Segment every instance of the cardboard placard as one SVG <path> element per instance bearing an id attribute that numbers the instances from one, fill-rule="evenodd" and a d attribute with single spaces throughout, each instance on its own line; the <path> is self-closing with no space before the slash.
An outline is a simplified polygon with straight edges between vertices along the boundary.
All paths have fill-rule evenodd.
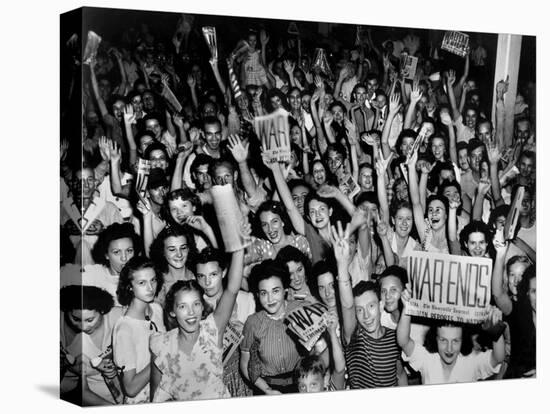
<path id="1" fill-rule="evenodd" d="M 444 36 L 441 47 L 441 49 L 462 57 L 465 57 L 469 52 L 469 35 L 461 32 L 451 31 L 447 31 Z"/>
<path id="2" fill-rule="evenodd" d="M 102 40 L 102 38 L 93 31 L 89 31 L 87 35 L 87 40 L 83 56 L 83 63 L 89 65 L 94 58 L 96 57 L 99 46 Z"/>
<path id="3" fill-rule="evenodd" d="M 141 197 L 145 197 L 146 193 L 146 188 L 148 180 L 149 173 L 151 168 L 151 161 L 140 158 L 138 159 L 137 178 L 135 184 L 136 191 Z"/>
<path id="4" fill-rule="evenodd" d="M 223 347 L 222 362 L 224 367 L 239 346 L 243 339 L 243 335 L 242 334 L 244 326 L 240 323 L 232 323 L 230 322 L 227 326 L 223 338 Z"/>
<path id="5" fill-rule="evenodd" d="M 300 343 L 309 351 L 311 350 L 322 334 L 326 329 L 327 325 L 326 318 L 326 313 L 328 309 L 323 303 L 315 303 L 313 304 L 305 304 L 295 309 L 285 317 L 285 323 L 288 327 L 288 329 L 298 337 Z"/>
<path id="6" fill-rule="evenodd" d="M 518 222 L 519 216 L 519 212 L 522 206 L 522 202 L 524 197 L 525 192 L 525 188 L 521 185 L 517 190 L 514 199 L 511 204 L 511 207 L 508 214 L 504 227 L 504 240 L 511 240 L 515 239 L 515 234 Z"/>
<path id="7" fill-rule="evenodd" d="M 411 298 L 407 311 L 409 315 L 446 320 L 463 323 L 481 323 L 486 319 L 489 313 L 491 294 L 492 261 L 488 258 L 484 258 L 428 252 L 415 251 L 408 257 L 407 267 L 411 289 Z"/>
<path id="8" fill-rule="evenodd" d="M 231 184 L 224 185 L 214 185 L 211 189 L 213 204 L 221 233 L 226 252 L 234 252 L 248 246 L 251 240 L 243 235 L 241 231 L 243 216 L 240 209 Z"/>
<path id="9" fill-rule="evenodd" d="M 290 140 L 288 114 L 284 109 L 279 109 L 270 115 L 254 117 L 254 127 L 256 135 L 259 137 L 264 152 L 271 161 L 290 163 Z"/>

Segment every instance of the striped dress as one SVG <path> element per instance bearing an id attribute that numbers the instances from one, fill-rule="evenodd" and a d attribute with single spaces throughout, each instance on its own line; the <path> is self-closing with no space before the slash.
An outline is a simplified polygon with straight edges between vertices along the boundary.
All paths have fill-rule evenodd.
<path id="1" fill-rule="evenodd" d="M 356 389 L 397 386 L 397 381 L 396 362 L 400 356 L 400 352 L 396 338 L 396 331 L 391 329 L 385 328 L 385 332 L 383 336 L 377 339 L 370 337 L 362 327 L 358 325 L 353 335 L 349 344 L 345 350 L 345 356 L 348 374 L 348 384 L 351 389 Z"/>

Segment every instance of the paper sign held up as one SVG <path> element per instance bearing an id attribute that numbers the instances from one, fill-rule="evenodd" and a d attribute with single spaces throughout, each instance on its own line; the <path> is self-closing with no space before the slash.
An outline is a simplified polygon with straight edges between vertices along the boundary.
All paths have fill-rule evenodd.
<path id="1" fill-rule="evenodd" d="M 459 56 L 464 57 L 469 53 L 469 36 L 464 33 L 453 31 L 447 31 L 444 36 L 442 43 L 441 48 L 442 49 Z"/>
<path id="2" fill-rule="evenodd" d="M 400 60 L 400 72 L 404 79 L 413 79 L 415 78 L 418 62 L 418 58 L 405 53 L 402 53 Z"/>
<path id="3" fill-rule="evenodd" d="M 515 232 L 517 227 L 519 216 L 519 212 L 522 206 L 522 202 L 524 197 L 525 192 L 525 188 L 521 185 L 517 190 L 509 212 L 505 222 L 504 229 L 504 240 L 511 240 L 515 239 Z"/>
<path id="4" fill-rule="evenodd" d="M 307 304 L 295 309 L 285 317 L 285 322 L 289 330 L 295 334 L 298 338 L 300 343 L 309 351 L 311 350 L 322 334 L 326 329 L 327 326 L 326 317 L 327 308 L 324 304 L 318 303 Z"/>
<path id="5" fill-rule="evenodd" d="M 214 207 L 226 252 L 234 252 L 246 247 L 250 244 L 250 239 L 244 236 L 241 231 L 243 216 L 241 212 L 231 184 L 224 185 L 216 185 L 211 188 L 211 193 Z"/>
<path id="6" fill-rule="evenodd" d="M 139 158 L 138 162 L 138 166 L 137 177 L 135 184 L 136 188 L 136 192 L 143 197 L 145 197 L 146 188 L 148 180 L 149 173 L 151 168 L 151 164 L 149 160 L 144 160 L 146 159 Z"/>
<path id="7" fill-rule="evenodd" d="M 280 109 L 269 115 L 256 117 L 254 119 L 254 126 L 256 134 L 260 140 L 265 155 L 272 161 L 290 163 L 290 139 L 288 117 L 288 113 L 284 109 Z"/>
<path id="8" fill-rule="evenodd" d="M 244 325 L 240 323 L 232 323 L 230 322 L 227 326 L 223 338 L 223 347 L 222 362 L 224 366 L 234 353 L 242 341 L 243 337 L 242 333 Z"/>
<path id="9" fill-rule="evenodd" d="M 411 298 L 407 312 L 409 315 L 474 324 L 483 322 L 488 317 L 491 294 L 492 261 L 488 258 L 452 255 L 438 253 L 415 251 L 409 256 L 407 266 L 411 290 Z"/>

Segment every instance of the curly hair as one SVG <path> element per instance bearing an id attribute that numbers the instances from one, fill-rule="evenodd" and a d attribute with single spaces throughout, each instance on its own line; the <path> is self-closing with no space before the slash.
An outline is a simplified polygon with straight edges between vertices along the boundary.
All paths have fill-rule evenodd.
<path id="1" fill-rule="evenodd" d="M 375 282 L 371 281 L 366 281 L 362 280 L 354 286 L 352 290 L 353 294 L 353 298 L 358 297 L 369 291 L 373 291 L 376 295 L 379 301 L 380 299 L 381 301 L 381 296 L 379 284 Z"/>
<path id="2" fill-rule="evenodd" d="M 198 294 L 202 304 L 203 308 L 201 319 L 205 319 L 212 311 L 212 308 L 208 305 L 204 299 L 204 291 L 195 279 L 185 281 L 181 280 L 175 282 L 171 287 L 167 293 L 165 301 L 164 314 L 164 321 L 168 330 L 175 329 L 178 325 L 176 318 L 169 314 L 175 312 L 175 304 L 176 294 L 181 291 L 196 291 Z"/>
<path id="3" fill-rule="evenodd" d="M 311 270 L 311 277 L 307 281 L 311 293 L 322 303 L 322 298 L 320 297 L 319 290 L 318 280 L 319 276 L 328 273 L 332 275 L 334 279 L 334 289 L 336 298 L 339 298 L 338 291 L 338 285 L 336 282 L 337 268 L 326 260 L 320 260 L 314 264 Z"/>
<path id="4" fill-rule="evenodd" d="M 429 353 L 438 353 L 437 339 L 438 333 L 438 329 L 442 327 L 453 327 L 462 329 L 462 340 L 460 353 L 465 356 L 469 355 L 473 349 L 472 335 L 470 333 L 470 329 L 465 325 L 442 320 L 436 320 L 430 327 L 425 337 L 424 346 Z"/>
<path id="5" fill-rule="evenodd" d="M 155 239 L 151 245 L 150 253 L 150 257 L 159 271 L 163 273 L 167 273 L 169 269 L 169 265 L 166 259 L 164 251 L 165 246 L 164 245 L 165 240 L 171 237 L 185 237 L 185 239 L 189 249 L 189 253 L 187 261 L 196 253 L 195 239 L 192 233 L 187 226 L 171 225 L 164 228 Z"/>
<path id="6" fill-rule="evenodd" d="M 161 211 L 161 217 L 166 221 L 173 224 L 175 222 L 170 213 L 170 202 L 179 199 L 183 201 L 189 201 L 195 209 L 195 215 L 202 215 L 202 204 L 199 198 L 193 191 L 188 188 L 184 188 L 182 189 L 177 189 L 169 192 L 166 197 L 164 204 Z"/>
<path id="7" fill-rule="evenodd" d="M 204 264 L 212 262 L 216 262 L 223 271 L 227 268 L 227 260 L 225 254 L 221 250 L 208 246 L 198 253 L 193 255 L 191 262 L 191 269 L 196 276 L 197 272 L 197 266 L 200 264 Z"/>
<path id="8" fill-rule="evenodd" d="M 251 292 L 255 294 L 259 294 L 259 283 L 270 278 L 275 277 L 281 280 L 284 289 L 288 288 L 290 284 L 290 277 L 286 265 L 277 260 L 267 259 L 256 265 L 252 269 L 249 278 L 249 287 Z"/>
<path id="9" fill-rule="evenodd" d="M 261 221 L 260 217 L 262 213 L 266 212 L 270 212 L 279 216 L 284 225 L 283 229 L 285 234 L 291 234 L 293 227 L 288 214 L 281 203 L 277 201 L 267 200 L 261 204 L 258 208 L 255 216 L 255 220 L 257 221 L 256 225 L 258 229 L 262 229 L 261 234 L 260 232 L 259 237 L 263 239 L 268 240 L 266 235 L 262 228 Z"/>
<path id="10" fill-rule="evenodd" d="M 319 375 L 322 377 L 324 377 L 327 370 L 326 369 L 321 358 L 316 355 L 310 355 L 301 359 L 295 369 L 294 376 L 296 384 L 300 378 L 305 378 L 309 375 Z"/>
<path id="11" fill-rule="evenodd" d="M 92 257 L 95 263 L 108 267 L 109 265 L 109 261 L 106 256 L 111 242 L 121 239 L 128 238 L 132 240 L 134 251 L 134 255 L 139 255 L 141 251 L 141 239 L 136 233 L 132 224 L 128 223 L 113 223 L 102 231 L 99 235 L 97 240 L 92 249 Z"/>
<path id="12" fill-rule="evenodd" d="M 306 281 L 310 278 L 311 272 L 311 263 L 309 259 L 303 252 L 296 248 L 292 246 L 286 246 L 277 253 L 276 259 L 282 263 L 288 266 L 288 262 L 293 261 L 302 264 L 304 268 Z"/>
<path id="13" fill-rule="evenodd" d="M 153 269 L 156 277 L 157 285 L 155 296 L 159 293 L 162 288 L 163 283 L 163 279 L 154 265 L 153 261 L 145 257 L 139 256 L 135 256 L 129 260 L 123 268 L 120 274 L 119 281 L 116 293 L 119 303 L 123 306 L 128 306 L 133 301 L 134 295 L 131 285 L 134 273 L 141 270 L 149 268 Z"/>
<path id="14" fill-rule="evenodd" d="M 483 222 L 478 220 L 474 220 L 467 224 L 460 233 L 460 243 L 462 247 L 465 251 L 468 251 L 467 247 L 469 236 L 473 233 L 480 233 L 484 234 L 485 240 L 487 244 L 487 252 L 493 257 L 494 247 L 492 242 L 493 234 L 488 226 Z"/>
<path id="15" fill-rule="evenodd" d="M 95 310 L 102 314 L 106 314 L 114 307 L 114 299 L 110 293 L 101 288 L 94 286 L 68 285 L 60 289 L 60 299 L 61 311 L 66 313 L 75 310 Z"/>

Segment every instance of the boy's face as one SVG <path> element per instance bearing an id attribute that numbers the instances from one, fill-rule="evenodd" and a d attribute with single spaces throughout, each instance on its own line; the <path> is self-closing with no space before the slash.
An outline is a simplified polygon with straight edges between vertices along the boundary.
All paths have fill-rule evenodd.
<path id="1" fill-rule="evenodd" d="M 298 391 L 301 393 L 311 393 L 320 392 L 324 391 L 325 387 L 325 380 L 321 374 L 314 374 L 310 373 L 303 377 L 298 378 Z"/>
<path id="2" fill-rule="evenodd" d="M 380 327 L 380 302 L 375 292 L 371 290 L 372 291 L 367 291 L 361 295 L 354 298 L 357 321 L 362 328 L 366 330 L 368 334 L 373 334 L 377 332 Z"/>
<path id="3" fill-rule="evenodd" d="M 206 295 L 209 297 L 214 297 L 223 290 L 222 284 L 222 280 L 225 275 L 224 270 L 220 266 L 218 262 L 209 262 L 207 263 L 203 263 L 197 264 L 197 273 L 196 277 L 199 284 L 204 290 Z"/>

